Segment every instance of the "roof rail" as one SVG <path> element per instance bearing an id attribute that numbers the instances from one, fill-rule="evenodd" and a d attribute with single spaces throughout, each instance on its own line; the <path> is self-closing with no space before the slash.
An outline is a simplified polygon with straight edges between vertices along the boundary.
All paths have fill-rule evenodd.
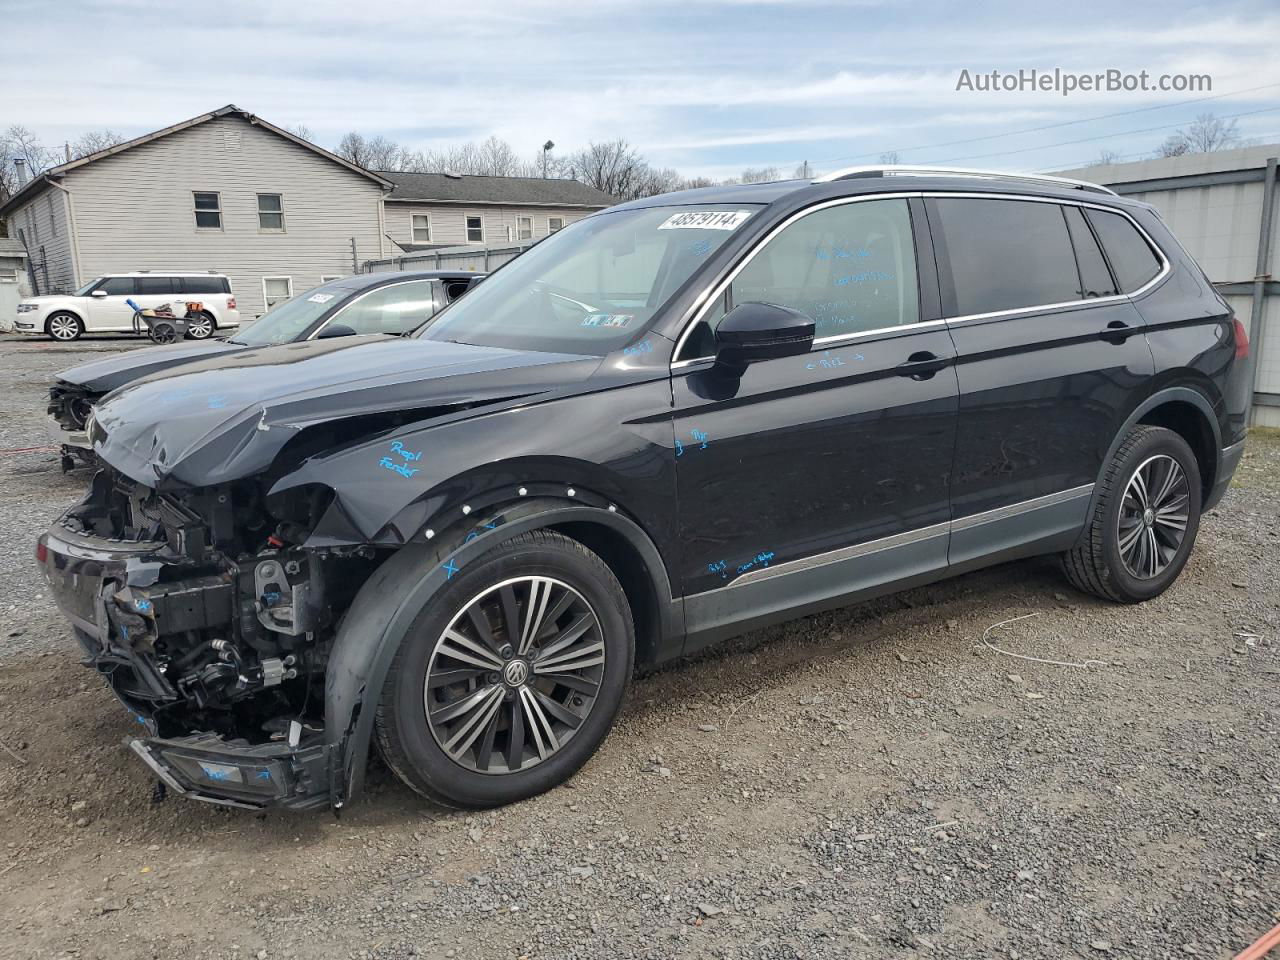
<path id="1" fill-rule="evenodd" d="M 857 166 L 840 169 L 813 179 L 813 183 L 825 183 L 849 179 L 897 176 L 946 176 L 1042 183 L 1112 195 L 1116 195 L 1114 191 L 1104 186 L 1086 181 L 1031 173 L 1026 174 L 964 168 L 916 166 L 875 165 L 871 166 Z"/>

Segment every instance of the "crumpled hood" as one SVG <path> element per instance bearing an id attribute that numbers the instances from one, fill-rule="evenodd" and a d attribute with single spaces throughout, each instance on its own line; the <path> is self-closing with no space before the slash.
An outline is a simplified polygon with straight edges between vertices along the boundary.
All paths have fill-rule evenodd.
<path id="1" fill-rule="evenodd" d="M 303 429 L 332 421 L 389 412 L 424 411 L 424 419 L 453 412 L 461 405 L 547 394 L 582 381 L 600 365 L 600 359 L 375 335 L 316 340 L 266 348 L 241 350 L 191 363 L 136 381 L 116 391 L 96 405 L 88 432 L 94 451 L 103 460 L 139 482 L 155 487 L 173 482 L 197 488 L 222 483 L 266 471 L 279 451 Z"/>
<path id="2" fill-rule="evenodd" d="M 247 348 L 243 345 L 222 341 L 205 340 L 178 343 L 124 352 L 83 363 L 60 372 L 56 376 L 57 380 L 82 387 L 92 393 L 106 393 L 130 382 L 175 366 Z"/>

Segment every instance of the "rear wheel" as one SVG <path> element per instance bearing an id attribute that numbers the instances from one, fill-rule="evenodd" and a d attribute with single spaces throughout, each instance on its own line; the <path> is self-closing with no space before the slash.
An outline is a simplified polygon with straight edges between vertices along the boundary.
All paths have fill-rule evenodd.
<path id="1" fill-rule="evenodd" d="M 200 312 L 195 314 L 187 320 L 187 337 L 196 340 L 204 340 L 210 338 L 217 327 L 213 318 L 208 312 Z"/>
<path id="2" fill-rule="evenodd" d="M 84 332 L 83 322 L 74 314 L 67 312 L 57 312 L 49 316 L 46 322 L 46 332 L 53 339 L 64 342 L 69 342 L 78 339 Z"/>
<path id="3" fill-rule="evenodd" d="M 607 564 L 580 543 L 551 531 L 533 531 L 503 543 L 469 564 L 427 603 L 402 640 L 384 687 L 375 720 L 378 744 L 389 765 L 411 788 L 436 801 L 463 807 L 486 807 L 515 802 L 565 782 L 593 754 L 610 730 L 631 674 L 634 655 L 634 629 L 626 597 Z"/>
<path id="4" fill-rule="evenodd" d="M 1066 574 L 1076 588 L 1117 602 L 1136 603 L 1158 596 L 1174 582 L 1185 564 L 1196 538 L 1201 506 L 1201 478 L 1197 460 L 1184 438 L 1168 429 L 1146 425 L 1135 427 L 1122 443 L 1101 482 L 1094 512 L 1083 542 L 1062 556 Z"/>

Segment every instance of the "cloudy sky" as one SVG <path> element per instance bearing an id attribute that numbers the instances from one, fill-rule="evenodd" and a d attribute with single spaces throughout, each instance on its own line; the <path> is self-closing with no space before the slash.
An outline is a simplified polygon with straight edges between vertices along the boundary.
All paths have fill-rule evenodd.
<path id="1" fill-rule="evenodd" d="M 0 65 L 0 128 L 21 122 L 53 144 L 104 126 L 134 136 L 232 102 L 280 125 L 304 124 L 328 147 L 348 130 L 385 135 L 416 148 L 437 148 L 497 133 L 530 157 L 547 138 L 568 149 L 592 139 L 627 138 L 655 164 L 716 178 L 771 164 L 788 173 L 806 159 L 818 170 L 876 159 L 897 150 L 901 160 L 1041 171 L 1085 165 L 1106 149 L 1132 160 L 1147 154 L 1174 129 L 1204 111 L 1237 118 L 1243 136 L 1280 142 L 1280 8 L 1271 2 L 1071 2 L 1037 14 L 1024 1 L 971 4 L 765 0 L 467 0 L 458 3 L 351 0 L 181 2 L 145 0 L 0 0 L 0 21 L 8 35 Z M 1205 92 L 958 92 L 959 75 L 1024 69 L 1209 74 L 1213 89 Z"/>

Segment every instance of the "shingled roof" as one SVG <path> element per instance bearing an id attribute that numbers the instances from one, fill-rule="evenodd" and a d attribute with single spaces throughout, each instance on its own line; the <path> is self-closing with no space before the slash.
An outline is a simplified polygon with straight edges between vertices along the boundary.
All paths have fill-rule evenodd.
<path id="1" fill-rule="evenodd" d="M 391 182 L 395 186 L 385 200 L 477 204 L 529 205 L 599 209 L 615 204 L 617 199 L 578 180 L 490 176 L 457 175 L 438 173 L 415 173 L 378 171 L 377 175 Z"/>

